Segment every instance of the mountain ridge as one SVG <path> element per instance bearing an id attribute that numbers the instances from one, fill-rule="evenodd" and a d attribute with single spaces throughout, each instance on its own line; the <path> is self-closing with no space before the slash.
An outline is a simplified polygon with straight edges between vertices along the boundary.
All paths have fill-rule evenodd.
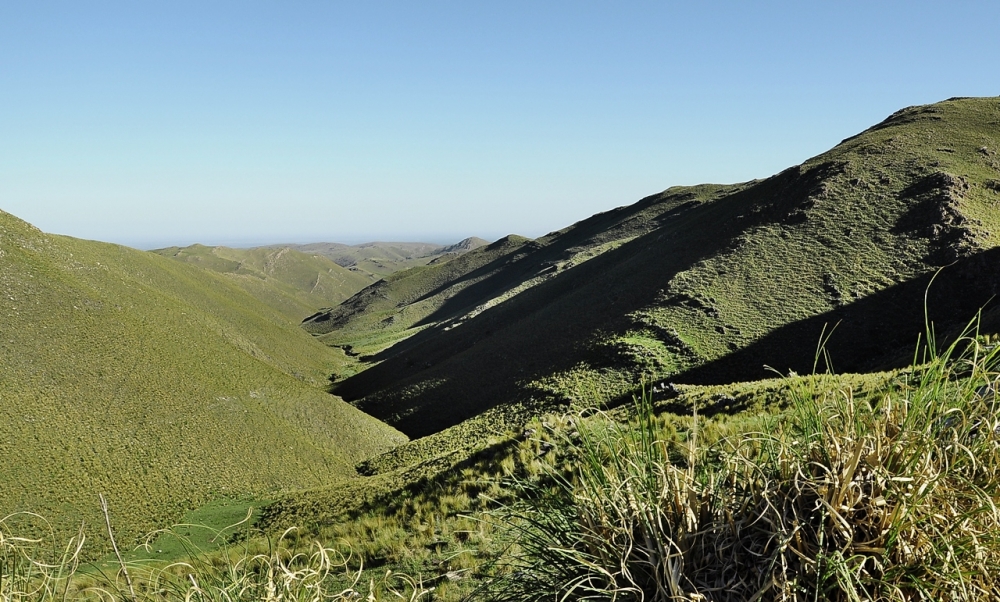
<path id="1" fill-rule="evenodd" d="M 432 261 L 441 260 L 473 249 L 486 243 L 482 238 L 470 237 L 449 246 L 432 243 L 384 242 L 376 241 L 352 245 L 340 243 L 316 243 L 281 245 L 273 245 L 264 248 L 289 248 L 303 253 L 321 255 L 350 270 L 370 275 L 375 279 L 387 276 L 397 271 L 425 265 Z"/>
<path id="2" fill-rule="evenodd" d="M 996 182 L 1000 177 L 1000 102 L 995 98 L 954 100 L 904 109 L 822 154 L 765 179 L 738 184 L 672 188 L 634 204 L 597 215 L 494 259 L 501 267 L 473 286 L 458 289 L 444 281 L 434 308 L 394 296 L 402 285 L 386 284 L 367 310 L 362 302 L 334 329 L 320 328 L 316 316 L 304 325 L 332 345 L 360 345 L 365 362 L 333 389 L 360 408 L 419 438 L 513 401 L 558 404 L 584 399 L 611 400 L 628 393 L 643 379 L 669 379 L 746 348 L 778 329 L 816 316 L 934 272 L 941 266 L 996 247 L 1000 223 Z M 811 359 L 821 332 L 801 333 L 795 352 Z M 867 330 L 860 328 L 858 347 L 869 348 Z M 385 308 L 384 296 L 394 298 L 399 307 Z M 919 329 L 902 337 L 915 343 Z"/>

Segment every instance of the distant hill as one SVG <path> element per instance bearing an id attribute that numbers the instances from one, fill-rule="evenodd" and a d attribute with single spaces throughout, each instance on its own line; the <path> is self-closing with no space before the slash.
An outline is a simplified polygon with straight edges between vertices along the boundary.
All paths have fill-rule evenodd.
<path id="1" fill-rule="evenodd" d="M 314 315 L 303 325 L 331 345 L 348 346 L 368 362 L 364 370 L 337 384 L 335 392 L 412 436 L 425 436 L 512 401 L 540 404 L 611 400 L 630 394 L 643 378 L 713 383 L 773 376 L 765 365 L 780 371 L 811 371 L 820 335 L 837 327 L 827 344 L 837 370 L 863 370 L 905 362 L 923 328 L 923 293 L 933 273 L 945 266 L 928 297 L 928 312 L 940 331 L 965 322 L 999 290 L 994 248 L 1000 240 L 1000 98 L 958 99 L 903 110 L 829 151 L 767 179 L 737 184 L 672 188 L 631 205 L 600 214 L 534 241 L 513 236 L 444 264 L 401 273 L 369 287 L 334 309 Z"/>
<path id="2" fill-rule="evenodd" d="M 424 320 L 458 292 L 481 283 L 490 276 L 504 271 L 511 258 L 520 250 L 533 248 L 529 239 L 512 235 L 447 261 L 396 272 L 361 291 L 337 307 L 319 312 L 305 320 L 303 326 L 310 332 L 326 336 L 321 339 L 331 345 L 348 345 L 357 353 L 374 352 L 399 339 L 413 334 L 413 328 L 424 326 Z"/>
<path id="3" fill-rule="evenodd" d="M 287 245 L 287 247 L 305 253 L 325 256 L 339 265 L 349 269 L 371 275 L 377 279 L 401 270 L 425 265 L 433 261 L 463 253 L 489 243 L 483 239 L 471 237 L 452 245 L 443 246 L 431 243 L 372 242 L 355 245 L 347 245 L 336 243 L 315 243 L 300 245 Z"/>
<path id="4" fill-rule="evenodd" d="M 480 247 L 488 245 L 489 241 L 476 237 L 469 237 L 455 244 L 442 247 L 436 250 L 435 253 L 443 255 L 448 254 L 459 254 L 473 250 Z"/>
<path id="5" fill-rule="evenodd" d="M 97 495 L 106 494 L 122 542 L 182 516 L 185 511 L 215 498 L 237 496 L 262 497 L 354 476 L 355 463 L 406 440 L 401 434 L 325 392 L 327 374 L 335 370 L 343 355 L 315 341 L 280 311 L 259 302 L 238 279 L 154 254 L 119 246 L 45 234 L 7 213 L 0 212 L 0 456 L 0 516 L 19 510 L 31 510 L 49 518 L 60 535 L 73 534 L 83 520 L 90 526 L 101 524 Z M 221 254 L 207 253 L 207 260 L 228 261 Z M 88 537 L 100 537 L 100 529 L 88 529 Z"/>
<path id="6" fill-rule="evenodd" d="M 293 321 L 298 321 L 322 308 L 337 304 L 373 282 L 375 278 L 361 272 L 349 270 L 318 254 L 308 254 L 285 247 L 265 247 L 246 249 L 193 245 L 186 247 L 173 247 L 152 251 L 158 254 L 215 271 L 220 273 L 261 301 L 279 311 Z"/>

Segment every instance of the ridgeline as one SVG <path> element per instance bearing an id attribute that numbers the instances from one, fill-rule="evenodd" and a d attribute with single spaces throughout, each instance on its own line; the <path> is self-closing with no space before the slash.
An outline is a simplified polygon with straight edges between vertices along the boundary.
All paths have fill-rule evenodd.
<path id="1" fill-rule="evenodd" d="M 765 378 L 779 373 L 812 371 L 818 341 L 824 334 L 836 370 L 866 370 L 905 365 L 924 323 L 923 293 L 933 274 L 943 269 L 929 296 L 928 314 L 942 331 L 969 321 L 997 290 L 992 249 L 1000 239 L 1000 100 L 958 99 L 903 110 L 827 152 L 766 179 L 737 184 L 673 188 L 535 240 L 511 236 L 444 264 L 397 273 L 367 288 L 338 306 L 310 317 L 303 326 L 329 344 L 348 348 L 362 360 L 334 389 L 339 396 L 414 437 L 422 437 L 515 402 L 539 408 L 629 399 L 641 380 L 716 383 Z"/>

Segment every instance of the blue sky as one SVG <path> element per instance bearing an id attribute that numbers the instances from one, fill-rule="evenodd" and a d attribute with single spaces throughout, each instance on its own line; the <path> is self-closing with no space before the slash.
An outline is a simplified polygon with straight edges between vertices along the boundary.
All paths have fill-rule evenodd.
<path id="1" fill-rule="evenodd" d="M 149 248 L 174 244 L 241 244 L 318 241 L 415 240 L 448 243 L 473 234 L 492 239 L 512 232 L 534 237 L 674 185 L 738 181 L 767 176 L 819 153 L 903 107 L 952 97 L 1000 95 L 1000 2 L 938 2 L 492 2 L 0 2 L 0 208 L 52 232 Z"/>

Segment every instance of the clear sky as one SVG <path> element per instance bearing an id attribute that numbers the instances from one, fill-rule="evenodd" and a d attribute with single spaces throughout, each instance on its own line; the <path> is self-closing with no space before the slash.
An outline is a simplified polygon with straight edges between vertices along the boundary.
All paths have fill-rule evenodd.
<path id="1" fill-rule="evenodd" d="M 489 2 L 232 2 L 0 1 L 0 207 L 51 232 L 151 248 L 173 244 L 239 244 L 322 241 L 409 240 L 449 243 L 473 234 L 491 239 L 513 232 L 533 237 L 677 184 L 738 181 L 767 176 L 819 153 L 903 107 L 952 97 L 1000 95 L 1000 2 L 977 2 Z"/>

